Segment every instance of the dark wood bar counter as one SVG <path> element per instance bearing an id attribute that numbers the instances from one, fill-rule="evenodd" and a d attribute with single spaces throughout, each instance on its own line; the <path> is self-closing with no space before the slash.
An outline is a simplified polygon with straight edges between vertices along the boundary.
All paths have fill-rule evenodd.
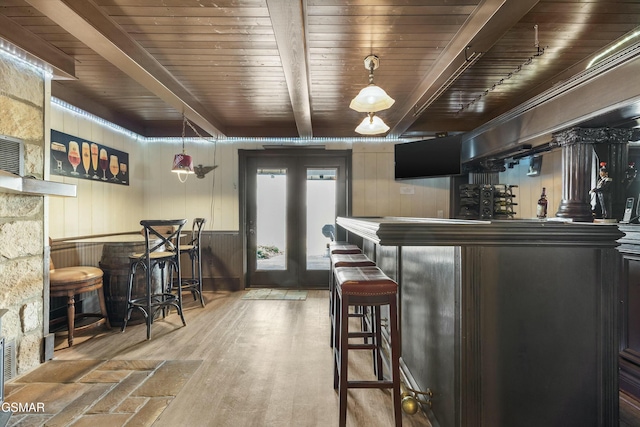
<path id="1" fill-rule="evenodd" d="M 621 262 L 616 247 L 623 234 L 615 224 L 568 223 L 536 220 L 472 221 L 419 218 L 354 218 L 338 217 L 337 224 L 346 230 L 350 241 L 362 244 L 366 254 L 400 285 L 400 321 L 402 341 L 402 367 L 410 389 L 432 392 L 430 416 L 440 427 L 587 426 L 618 426 L 618 284 Z"/>
<path id="2" fill-rule="evenodd" d="M 620 323 L 619 327 L 620 333 L 619 357 L 620 369 L 620 389 L 640 401 L 640 294 L 638 286 L 640 282 L 640 224 L 620 225 L 620 229 L 626 234 L 620 241 L 621 245 L 617 248 L 622 257 L 622 276 L 620 280 L 619 294 L 620 306 Z"/>

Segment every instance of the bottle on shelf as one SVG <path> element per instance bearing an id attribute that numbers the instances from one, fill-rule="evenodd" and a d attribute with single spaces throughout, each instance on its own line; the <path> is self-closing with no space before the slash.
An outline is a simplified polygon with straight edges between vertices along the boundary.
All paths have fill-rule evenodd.
<path id="1" fill-rule="evenodd" d="M 547 208 L 548 202 L 546 196 L 546 187 L 545 189 L 543 186 L 541 195 L 537 203 L 537 218 L 546 218 L 547 216 Z"/>

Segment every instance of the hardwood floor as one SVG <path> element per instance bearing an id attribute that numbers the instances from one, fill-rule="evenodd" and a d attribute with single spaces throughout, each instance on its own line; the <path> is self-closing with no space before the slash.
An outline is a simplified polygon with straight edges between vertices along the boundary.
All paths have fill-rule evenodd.
<path id="1" fill-rule="evenodd" d="M 329 345 L 328 291 L 309 291 L 307 300 L 242 300 L 246 292 L 224 293 L 204 293 L 208 305 L 203 309 L 188 297 L 185 309 L 187 327 L 182 327 L 175 313 L 153 325 L 151 341 L 146 341 L 144 324 L 129 326 L 124 334 L 115 329 L 94 335 L 79 335 L 73 348 L 66 348 L 66 339 L 61 337 L 53 360 L 6 385 L 9 400 L 32 402 L 49 399 L 55 409 L 48 415 L 13 416 L 8 425 L 65 425 L 94 427 L 124 425 L 174 426 L 179 425 L 215 426 L 336 426 L 338 417 L 338 399 L 332 385 L 332 361 Z M 391 399 L 387 390 L 351 390 L 349 394 L 348 426 L 393 426 Z M 640 427 L 640 402 L 620 392 L 620 427 Z M 355 377 L 367 377 L 371 372 L 369 352 L 357 352 L 349 368 Z M 404 426 L 431 426 L 423 413 L 412 416 L 403 414 Z M 126 387 L 115 385 L 106 392 L 115 375 L 129 382 L 137 377 L 138 385 Z M 85 379 L 75 384 L 70 380 L 73 376 Z M 118 409 L 104 409 L 107 403 Z M 31 390 L 23 384 L 34 383 Z"/>
<path id="2" fill-rule="evenodd" d="M 227 293 L 205 293 L 207 306 L 203 309 L 189 298 L 185 307 L 186 327 L 182 327 L 175 312 L 165 319 L 153 324 L 151 341 L 145 340 L 145 325 L 129 326 L 124 333 L 114 330 L 86 340 L 75 345 L 55 352 L 53 360 L 109 360 L 138 361 L 142 360 L 201 361 L 198 368 L 156 420 L 153 426 L 199 425 L 218 426 L 332 426 L 338 423 L 338 399 L 333 387 L 332 355 L 329 344 L 328 291 L 310 291 L 305 301 L 285 300 L 242 300 L 245 292 Z M 349 392 L 348 426 L 389 426 L 394 424 L 389 390 L 353 390 Z M 370 352 L 357 352 L 358 356 L 351 359 L 350 372 L 354 378 L 371 376 Z M 422 412 L 412 416 L 403 414 L 404 426 L 430 426 Z"/>
<path id="3" fill-rule="evenodd" d="M 620 392 L 620 427 L 640 427 L 640 402 L 624 392 Z"/>

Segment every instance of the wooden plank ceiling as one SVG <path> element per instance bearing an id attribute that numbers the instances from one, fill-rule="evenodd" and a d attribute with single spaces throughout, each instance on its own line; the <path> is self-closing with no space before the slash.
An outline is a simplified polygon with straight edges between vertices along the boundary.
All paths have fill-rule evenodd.
<path id="1" fill-rule="evenodd" d="M 584 69 L 588 61 L 615 41 L 637 30 L 640 20 L 640 3 L 636 0 L 276 0 L 2 0 L 0 8 L 0 36 L 62 70 L 52 85 L 52 95 L 145 136 L 176 136 L 182 132 L 182 113 L 206 132 L 217 137 L 358 137 L 354 130 L 365 114 L 348 109 L 349 101 L 369 82 L 363 59 L 373 53 L 381 59 L 373 80 L 396 100 L 394 106 L 377 114 L 391 127 L 388 136 L 432 137 L 437 132 L 467 132 Z"/>

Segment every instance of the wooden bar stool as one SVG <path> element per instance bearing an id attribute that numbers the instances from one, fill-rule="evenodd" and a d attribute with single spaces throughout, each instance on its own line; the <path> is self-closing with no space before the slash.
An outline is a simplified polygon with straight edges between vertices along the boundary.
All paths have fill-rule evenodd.
<path id="1" fill-rule="evenodd" d="M 181 253 L 186 253 L 189 255 L 191 262 L 191 278 L 182 278 L 182 291 L 188 291 L 192 293 L 194 300 L 199 299 L 201 306 L 205 307 L 202 291 L 202 277 L 201 254 L 201 237 L 204 225 L 206 222 L 206 218 L 194 218 L 192 225 L 191 238 L 187 244 L 181 244 L 179 247 Z"/>
<path id="2" fill-rule="evenodd" d="M 340 254 L 346 255 L 351 254 L 362 254 L 361 249 L 357 245 L 346 242 L 340 242 L 332 241 L 329 245 L 329 255 Z M 330 268 L 329 280 L 330 302 L 330 316 L 334 315 L 333 314 L 333 270 L 333 259 L 331 259 Z"/>
<path id="3" fill-rule="evenodd" d="M 347 392 L 349 388 L 371 388 L 392 389 L 395 423 L 396 427 L 402 425 L 399 363 L 400 356 L 398 320 L 397 313 L 397 303 L 398 285 L 378 268 L 339 268 L 335 270 L 336 282 L 336 318 L 334 334 L 336 338 L 337 346 L 334 350 L 334 388 L 338 388 L 339 398 L 339 426 L 344 427 L 346 423 L 347 407 Z M 378 346 L 378 354 L 382 352 L 381 325 L 379 312 L 380 306 L 389 305 L 389 337 L 391 348 L 390 362 L 391 366 L 390 379 L 383 379 L 381 371 L 378 375 L 377 380 L 348 380 L 348 350 L 367 350 Z M 376 339 L 370 344 L 361 344 L 349 343 L 349 306 L 371 306 L 377 312 L 374 317 L 376 334 Z"/>
<path id="4" fill-rule="evenodd" d="M 121 331 L 124 332 L 133 309 L 137 309 L 143 314 L 147 328 L 147 341 L 151 338 L 151 327 L 157 311 L 161 309 L 164 316 L 171 307 L 175 307 L 181 319 L 183 326 L 186 326 L 182 308 L 182 286 L 176 286 L 177 294 L 172 293 L 173 283 L 173 273 L 177 278 L 176 283 L 181 283 L 181 276 L 179 242 L 180 233 L 187 220 L 182 219 L 178 220 L 146 220 L 140 221 L 145 235 L 145 253 L 131 254 L 126 309 Z M 132 297 L 132 287 L 139 268 L 145 276 L 146 282 L 145 294 L 138 297 Z M 160 269 L 160 283 L 154 283 L 153 269 Z M 167 234 L 167 229 L 172 230 Z"/>
<path id="5" fill-rule="evenodd" d="M 49 274 L 50 284 L 50 297 L 67 297 L 67 312 L 68 344 L 70 348 L 73 344 L 75 332 L 98 326 L 104 324 L 110 328 L 106 307 L 103 291 L 103 272 L 100 268 L 88 266 L 80 266 L 59 268 L 55 268 L 51 261 Z M 96 290 L 100 308 L 100 313 L 75 313 L 75 295 Z M 76 327 L 76 321 L 86 318 L 95 318 L 96 321 L 80 326 Z M 50 323 L 56 324 L 55 319 Z"/>
<path id="6" fill-rule="evenodd" d="M 334 272 L 337 267 L 367 267 L 376 266 L 375 262 L 371 261 L 367 256 L 361 253 L 343 254 L 339 253 L 337 254 L 331 254 L 331 269 L 329 277 L 330 307 L 330 317 L 332 326 L 335 323 L 335 302 L 336 294 L 334 285 L 335 281 L 335 276 Z M 332 331 L 330 343 L 332 347 L 334 346 L 333 327 L 332 327 Z M 365 321 L 361 309 L 361 313 L 356 313 L 359 317 L 363 317 L 363 321 Z M 363 330 L 366 328 L 364 322 L 363 324 Z"/>

